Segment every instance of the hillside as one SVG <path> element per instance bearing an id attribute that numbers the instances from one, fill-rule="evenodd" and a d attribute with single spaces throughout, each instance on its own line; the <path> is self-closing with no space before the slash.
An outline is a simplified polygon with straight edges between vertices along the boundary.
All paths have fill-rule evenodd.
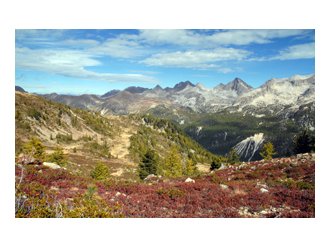
<path id="1" fill-rule="evenodd" d="M 24 147 L 33 137 L 37 137 L 45 147 L 46 154 L 52 154 L 57 147 L 61 147 L 68 160 L 66 167 L 69 171 L 87 177 L 98 162 L 104 162 L 108 167 L 112 176 L 132 180 L 137 180 L 137 168 L 141 158 L 149 148 L 160 154 L 159 162 L 163 164 L 172 147 L 184 161 L 182 165 L 189 160 L 193 160 L 195 167 L 209 167 L 212 160 L 219 158 L 204 149 L 198 144 L 183 133 L 176 126 L 165 120 L 144 116 L 133 115 L 129 116 L 102 116 L 98 113 L 72 108 L 62 104 L 49 101 L 41 97 L 31 94 L 16 92 L 16 156 L 24 154 Z"/>
<path id="2" fill-rule="evenodd" d="M 157 86 L 152 89 L 131 87 L 121 91 L 117 90 L 112 90 L 102 96 L 92 95 L 83 95 L 77 96 L 50 94 L 43 97 L 72 106 L 99 112 L 105 115 L 151 114 L 157 117 L 170 120 L 182 130 L 206 149 L 213 153 L 220 155 L 226 155 L 230 149 L 240 146 L 243 141 L 260 133 L 264 135 L 264 140 L 273 142 L 276 147 L 278 157 L 295 154 L 292 148 L 293 140 L 301 131 L 308 129 L 314 136 L 315 122 L 315 76 L 294 76 L 287 78 L 274 78 L 267 81 L 258 88 L 253 88 L 241 79 L 236 78 L 226 84 L 220 83 L 210 90 L 199 83 L 195 85 L 189 81 L 177 83 L 173 88 L 168 87 L 164 88 Z M 261 144 L 255 152 L 239 152 L 242 160 L 255 160 L 260 159 L 259 153 Z"/>
<path id="3" fill-rule="evenodd" d="M 16 113 L 15 206 L 16 217 L 180 217 L 315 217 L 315 155 L 307 153 L 285 158 L 237 163 L 223 157 L 212 154 L 187 135 L 171 121 L 154 117 L 150 114 L 119 116 L 103 116 L 99 113 L 73 108 L 60 103 L 56 103 L 29 93 L 15 92 Z M 151 165 L 156 165 L 148 176 L 141 173 L 141 167 L 150 168 Z M 219 169 L 210 170 L 210 165 L 214 162 L 219 165 Z M 245 128 L 228 122 L 234 128 Z M 197 134 L 202 133 L 203 129 L 199 129 Z M 199 121 L 203 121 L 201 114 Z"/>
<path id="4" fill-rule="evenodd" d="M 16 165 L 16 217 L 138 217 L 268 217 L 315 217 L 315 165 L 314 154 L 302 154 L 294 157 L 238 164 L 234 164 L 228 167 L 191 180 L 184 178 L 166 180 L 158 179 L 141 183 L 125 183 L 112 180 L 98 181 L 74 175 L 63 169 L 54 170 L 40 166 L 28 166 Z"/>

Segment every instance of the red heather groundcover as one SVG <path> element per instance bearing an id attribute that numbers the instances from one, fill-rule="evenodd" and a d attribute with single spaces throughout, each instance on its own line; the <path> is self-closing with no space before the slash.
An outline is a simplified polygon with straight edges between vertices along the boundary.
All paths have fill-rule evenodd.
<path id="1" fill-rule="evenodd" d="M 75 176 L 64 170 L 53 170 L 39 166 L 24 166 L 23 178 L 19 184 L 22 168 L 16 165 L 16 183 L 17 191 L 28 199 L 48 198 L 49 203 L 59 203 L 63 206 L 85 195 L 91 186 L 96 188 L 94 196 L 103 201 L 108 206 L 117 210 L 116 215 L 123 217 L 255 217 L 315 217 L 315 195 L 314 184 L 315 164 L 313 154 L 298 157 L 275 159 L 269 162 L 262 161 L 238 164 L 194 179 L 196 183 L 185 183 L 183 178 L 150 183 L 135 183 L 108 181 L 97 181 L 87 178 Z M 31 217 L 28 212 L 26 215 L 19 215 L 19 217 Z"/>

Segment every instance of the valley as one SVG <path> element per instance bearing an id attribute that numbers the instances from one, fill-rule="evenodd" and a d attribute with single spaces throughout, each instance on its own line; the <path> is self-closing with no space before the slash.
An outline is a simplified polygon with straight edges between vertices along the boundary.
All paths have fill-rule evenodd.
<path id="1" fill-rule="evenodd" d="M 225 84 L 221 83 L 210 90 L 200 83 L 194 84 L 188 81 L 178 83 L 172 88 L 163 88 L 158 85 L 151 89 L 139 87 L 129 87 L 124 90 L 113 90 L 101 96 L 97 95 L 63 95 L 55 94 L 41 95 L 45 98 L 71 106 L 98 112 L 105 116 L 137 114 L 150 114 L 156 117 L 163 118 L 171 121 L 210 152 L 220 155 L 226 155 L 231 149 L 236 147 L 244 140 L 262 132 L 265 141 L 271 141 L 276 147 L 278 157 L 294 154 L 293 145 L 294 138 L 301 132 L 306 129 L 314 136 L 315 116 L 315 75 L 303 76 L 296 75 L 289 78 L 275 79 L 270 79 L 258 88 L 253 88 L 241 79 L 237 78 Z M 261 158 L 258 154 L 261 145 L 254 152 L 246 153 L 239 152 L 242 160 L 257 160 Z"/>
<path id="2" fill-rule="evenodd" d="M 260 90 L 254 89 L 238 78 L 226 85 L 220 85 L 214 89 L 218 92 L 225 90 L 228 94 L 220 96 L 221 108 L 209 107 L 214 95 L 206 100 L 200 94 L 195 98 L 195 87 L 198 92 L 205 90 L 201 85 L 183 82 L 172 88 L 155 88 L 151 90 L 133 86 L 123 91 L 112 91 L 103 96 L 91 95 L 76 96 L 31 94 L 18 86 L 15 93 L 16 153 L 15 165 L 16 177 L 16 196 L 15 201 L 16 217 L 206 217 L 315 217 L 315 157 L 312 146 L 297 147 L 296 138 L 309 138 L 309 145 L 315 145 L 311 136 L 314 132 L 314 102 L 309 98 L 302 101 L 298 93 L 289 105 L 287 100 L 283 105 L 276 103 L 268 95 L 266 105 L 255 108 L 254 103 L 246 104 L 248 95 L 260 95 Z M 299 79 L 290 83 L 304 86 L 304 94 L 309 94 L 313 87 L 310 79 Z M 275 151 L 267 151 L 271 158 L 262 156 L 261 149 L 269 143 L 275 147 Z M 270 88 L 279 86 L 271 80 L 263 88 Z M 281 90 L 280 97 L 287 97 Z M 173 96 L 167 97 L 164 91 Z M 279 83 L 288 83 L 284 79 Z"/>

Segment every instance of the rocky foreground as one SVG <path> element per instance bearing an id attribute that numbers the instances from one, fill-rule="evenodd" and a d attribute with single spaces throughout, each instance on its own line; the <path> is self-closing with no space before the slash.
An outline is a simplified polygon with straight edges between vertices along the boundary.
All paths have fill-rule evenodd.
<path id="1" fill-rule="evenodd" d="M 100 181 L 74 175 L 64 169 L 53 169 L 42 164 L 34 165 L 28 165 L 16 164 L 16 217 L 315 217 L 315 155 L 306 153 L 292 157 L 258 161 L 236 164 L 194 178 L 164 179 L 152 179 L 140 183 L 120 182 L 111 179 Z"/>

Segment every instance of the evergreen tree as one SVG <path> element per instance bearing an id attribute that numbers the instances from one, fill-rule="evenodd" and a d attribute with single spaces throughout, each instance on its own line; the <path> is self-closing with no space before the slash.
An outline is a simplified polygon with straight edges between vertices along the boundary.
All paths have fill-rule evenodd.
<path id="1" fill-rule="evenodd" d="M 315 140 L 314 136 L 309 132 L 310 131 L 304 130 L 294 139 L 294 151 L 296 154 L 300 153 L 304 153 L 311 152 L 315 150 Z"/>
<path id="2" fill-rule="evenodd" d="M 191 176 L 196 174 L 197 170 L 196 164 L 194 164 L 193 160 L 189 159 L 188 159 L 185 165 L 184 174 L 184 175 Z"/>
<path id="3" fill-rule="evenodd" d="M 165 159 L 165 167 L 164 165 L 165 170 L 164 172 L 165 176 L 172 177 L 177 177 L 182 176 L 183 172 L 182 164 L 181 161 L 181 157 L 176 147 L 172 146 L 168 155 Z"/>
<path id="4" fill-rule="evenodd" d="M 158 158 L 155 152 L 154 151 L 149 149 L 145 154 L 142 159 L 141 163 L 139 165 L 139 176 L 142 180 L 151 174 L 157 174 Z"/>
<path id="5" fill-rule="evenodd" d="M 97 165 L 91 173 L 91 177 L 97 180 L 101 180 L 105 179 L 109 177 L 109 170 L 107 166 L 103 163 L 99 162 L 101 163 L 98 163 Z"/>
<path id="6" fill-rule="evenodd" d="M 67 160 L 66 156 L 63 151 L 63 148 L 62 148 L 58 146 L 57 146 L 55 150 L 52 154 L 50 154 L 47 160 L 50 162 L 53 162 L 61 166 L 65 166 L 67 164 Z"/>
<path id="7" fill-rule="evenodd" d="M 221 163 L 219 161 L 213 160 L 211 164 L 210 170 L 212 171 L 213 170 L 219 169 L 221 167 Z"/>
<path id="8" fill-rule="evenodd" d="M 23 152 L 30 155 L 39 160 L 43 160 L 45 156 L 45 148 L 39 139 L 35 137 L 33 137 L 30 141 L 24 144 L 23 148 Z"/>
<path id="9" fill-rule="evenodd" d="M 235 149 L 233 147 L 228 154 L 227 157 L 227 162 L 231 164 L 234 164 L 240 162 L 240 158 Z"/>
<path id="10" fill-rule="evenodd" d="M 262 150 L 261 148 L 261 152 L 259 153 L 263 159 L 268 160 L 272 159 L 273 155 L 277 154 L 276 153 L 273 145 L 271 142 L 268 142 L 264 144 Z"/>

